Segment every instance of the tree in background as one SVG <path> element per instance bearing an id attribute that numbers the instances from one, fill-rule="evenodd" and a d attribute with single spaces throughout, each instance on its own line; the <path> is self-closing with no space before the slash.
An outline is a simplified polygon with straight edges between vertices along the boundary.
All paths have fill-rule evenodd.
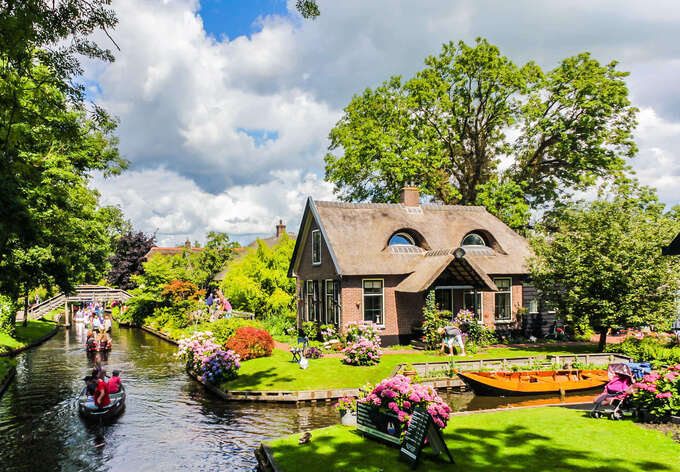
<path id="1" fill-rule="evenodd" d="M 531 262 L 531 279 L 544 298 L 558 308 L 560 315 L 580 331 L 589 326 L 600 334 L 599 349 L 605 349 L 607 330 L 612 327 L 635 327 L 644 325 L 667 326 L 678 314 L 675 298 L 680 286 L 680 264 L 677 259 L 661 255 L 661 247 L 680 231 L 680 221 L 669 213 L 665 214 L 653 191 L 629 182 L 616 184 L 608 195 L 602 188 L 600 200 L 571 206 L 551 216 L 551 231 L 538 235 L 531 241 L 535 256 Z"/>
<path id="2" fill-rule="evenodd" d="M 215 276 L 224 269 L 225 265 L 232 255 L 233 248 L 241 246 L 236 242 L 231 242 L 226 234 L 211 231 L 207 236 L 207 241 L 201 252 L 192 255 L 190 259 L 191 281 L 200 288 L 205 290 L 214 285 Z"/>
<path id="3" fill-rule="evenodd" d="M 317 4 L 316 0 L 296 0 L 296 8 L 301 15 L 306 19 L 314 19 L 320 15 L 320 11 Z"/>
<path id="4" fill-rule="evenodd" d="M 136 284 L 132 281 L 131 277 L 135 275 L 139 275 L 143 273 L 143 267 L 144 257 L 155 244 L 155 235 L 147 235 L 142 232 L 135 233 L 128 231 L 116 240 L 113 247 L 113 255 L 108 260 L 111 266 L 106 277 L 108 282 L 114 286 L 125 290 L 129 290 L 136 287 Z"/>
<path id="5" fill-rule="evenodd" d="M 564 59 L 556 68 L 545 73 L 532 61 L 519 68 L 484 39 L 478 39 L 473 47 L 461 42 L 444 44 L 441 55 L 425 59 L 426 68 L 407 81 L 395 76 L 374 90 L 368 89 L 352 98 L 342 118 L 330 132 L 330 152 L 326 156 L 326 180 L 333 183 L 340 198 L 346 201 L 398 202 L 400 188 L 410 184 L 417 185 L 423 193 L 447 204 L 486 204 L 500 217 L 517 228 L 525 225 L 529 214 L 525 207 L 539 208 L 570 197 L 570 190 L 589 188 L 597 178 L 615 176 L 626 170 L 625 159 L 637 152 L 632 137 L 637 110 L 630 104 L 625 78 L 629 74 L 617 70 L 615 61 L 603 66 L 587 53 Z M 498 165 L 504 155 L 512 158 L 513 164 L 501 171 Z M 510 212 L 500 211 L 509 197 L 515 209 Z"/>
<path id="6" fill-rule="evenodd" d="M 295 321 L 295 303 L 296 289 L 295 280 L 288 278 L 287 273 L 294 247 L 295 242 L 284 234 L 279 242 L 271 248 L 259 240 L 257 250 L 247 250 L 245 255 L 228 264 L 228 272 L 220 287 L 235 309 L 251 312 L 265 321 L 269 330 L 274 334 L 283 334 L 285 329 L 294 325 Z"/>

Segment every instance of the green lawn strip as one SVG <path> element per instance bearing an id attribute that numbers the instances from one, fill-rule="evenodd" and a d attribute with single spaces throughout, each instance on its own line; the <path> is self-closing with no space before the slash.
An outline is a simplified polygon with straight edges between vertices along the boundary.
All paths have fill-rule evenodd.
<path id="1" fill-rule="evenodd" d="M 644 429 L 630 421 L 594 420 L 581 411 L 559 408 L 537 408 L 453 417 L 444 433 L 445 441 L 456 462 L 453 466 L 440 457 L 435 458 L 426 445 L 418 471 L 553 471 L 608 471 L 631 472 L 643 470 L 666 471 L 680 471 L 680 446 L 659 432 Z M 298 445 L 298 434 L 268 442 L 277 463 L 283 471 L 317 470 L 319 464 L 332 465 L 333 471 L 412 471 L 408 465 L 399 461 L 399 450 L 359 436 L 355 428 L 338 425 L 313 431 L 311 441 L 302 445 Z"/>
<path id="2" fill-rule="evenodd" d="M 0 351 L 6 351 L 13 349 L 21 348 L 43 337 L 53 330 L 56 325 L 52 322 L 40 320 L 29 320 L 25 328 L 22 323 L 16 324 L 16 337 L 13 338 L 6 334 L 0 332 Z"/>
<path id="3" fill-rule="evenodd" d="M 461 360 L 543 355 L 548 354 L 566 355 L 571 353 L 592 352 L 584 348 L 593 348 L 589 346 L 566 346 L 552 345 L 548 348 L 542 346 L 531 349 L 505 348 L 492 348 L 468 357 L 453 357 L 441 356 L 425 353 L 401 354 L 386 354 L 382 356 L 379 365 L 366 367 L 349 366 L 341 363 L 341 357 L 330 357 L 310 360 L 308 369 L 302 370 L 297 363 L 291 362 L 293 356 L 288 352 L 274 349 L 272 356 L 242 362 L 238 377 L 224 384 L 222 388 L 226 390 L 286 391 L 317 390 L 337 388 L 358 388 L 368 383 L 374 384 L 389 376 L 397 364 L 427 362 L 439 362 L 455 359 Z"/>

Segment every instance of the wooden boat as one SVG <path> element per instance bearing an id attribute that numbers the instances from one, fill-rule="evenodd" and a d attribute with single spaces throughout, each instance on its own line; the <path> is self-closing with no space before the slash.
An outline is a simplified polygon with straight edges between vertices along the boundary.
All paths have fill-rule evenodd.
<path id="1" fill-rule="evenodd" d="M 541 371 L 495 372 L 456 372 L 477 395 L 526 395 L 587 390 L 602 387 L 609 381 L 606 370 L 573 370 Z"/>
<path id="2" fill-rule="evenodd" d="M 107 346 L 101 346 L 101 344 L 97 344 L 91 348 L 86 345 L 86 351 L 89 353 L 93 352 L 110 351 L 112 347 L 112 344 L 110 340 L 109 340 L 106 345 Z"/>
<path id="3" fill-rule="evenodd" d="M 86 391 L 84 388 L 78 399 L 78 406 L 79 412 L 84 419 L 96 421 L 111 419 L 121 414 L 125 407 L 126 395 L 124 386 L 121 385 L 121 388 L 119 392 L 114 394 L 109 394 L 110 402 L 109 406 L 101 408 L 87 408 L 85 405 L 86 397 Z"/>

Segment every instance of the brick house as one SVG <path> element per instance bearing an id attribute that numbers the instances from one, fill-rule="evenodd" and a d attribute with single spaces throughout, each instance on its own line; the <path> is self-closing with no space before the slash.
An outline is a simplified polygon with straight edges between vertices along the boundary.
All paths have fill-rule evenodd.
<path id="1" fill-rule="evenodd" d="M 404 188 L 398 204 L 351 203 L 314 201 L 310 196 L 306 203 L 288 275 L 297 279 L 298 293 L 298 324 L 310 320 L 323 324 L 330 323 L 340 327 L 351 321 L 373 321 L 382 329 L 383 344 L 406 343 L 417 335 L 426 295 L 433 289 L 440 309 L 454 312 L 466 308 L 476 313 L 478 322 L 495 329 L 519 328 L 517 310 L 526 306 L 529 311 L 537 311 L 536 291 L 526 284 L 527 265 L 530 249 L 526 240 L 482 207 L 432 204 L 420 204 L 418 188 Z"/>

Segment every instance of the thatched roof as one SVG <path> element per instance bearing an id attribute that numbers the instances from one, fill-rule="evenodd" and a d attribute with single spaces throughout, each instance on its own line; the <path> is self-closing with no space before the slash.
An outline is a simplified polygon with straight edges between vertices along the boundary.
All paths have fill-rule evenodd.
<path id="1" fill-rule="evenodd" d="M 179 254 L 186 250 L 192 253 L 197 253 L 201 252 L 204 248 L 196 247 L 188 247 L 184 246 L 180 247 L 158 247 L 154 246 L 145 254 L 144 258 L 148 259 L 153 256 L 159 254 L 166 256 L 171 256 Z"/>
<path id="2" fill-rule="evenodd" d="M 484 235 L 490 247 L 466 247 L 466 259 L 483 274 L 527 274 L 526 262 L 531 253 L 527 241 L 481 206 L 467 206 L 426 204 L 418 205 L 327 202 L 314 202 L 310 197 L 307 210 L 317 214 L 325 236 L 335 256 L 335 262 L 341 275 L 398 274 L 410 274 L 418 272 L 417 279 L 427 280 L 425 274 L 447 266 L 446 260 L 452 258 L 452 251 L 461 245 L 463 238 L 472 231 Z M 397 247 L 388 247 L 390 236 L 401 230 L 406 230 L 416 235 L 421 249 L 412 248 L 403 252 Z"/>

